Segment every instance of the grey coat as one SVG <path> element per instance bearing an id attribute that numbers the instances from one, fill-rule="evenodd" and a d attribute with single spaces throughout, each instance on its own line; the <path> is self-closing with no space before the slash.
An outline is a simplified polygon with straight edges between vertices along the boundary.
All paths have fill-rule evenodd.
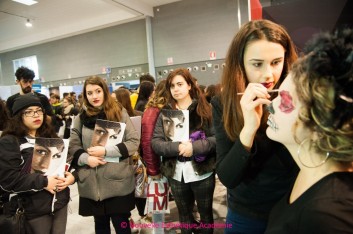
<path id="1" fill-rule="evenodd" d="M 122 166 L 133 169 L 129 164 L 130 156 L 134 154 L 138 149 L 140 139 L 125 109 L 122 110 L 122 118 L 119 122 L 127 123 L 123 138 L 122 143 L 106 148 L 106 155 L 113 157 L 122 157 L 127 159 L 122 160 L 118 163 L 109 163 L 99 166 L 95 169 L 91 169 L 83 163 L 87 161 L 88 155 L 86 151 L 90 146 L 93 134 L 93 130 L 83 125 L 79 115 L 74 119 L 74 126 L 71 132 L 69 149 L 69 153 L 73 156 L 73 166 L 78 172 L 75 177 L 77 178 L 79 185 L 80 205 L 79 210 L 79 214 L 84 216 L 97 215 L 103 215 L 121 213 L 127 213 L 134 208 L 134 171 L 126 170 L 122 170 Z M 120 196 L 111 197 L 110 195 L 106 196 L 108 193 L 122 187 L 126 188 L 125 191 L 119 191 Z M 133 184 L 124 183 L 124 186 L 118 185 L 121 178 L 124 178 Z M 95 176 L 90 176 L 93 170 Z"/>

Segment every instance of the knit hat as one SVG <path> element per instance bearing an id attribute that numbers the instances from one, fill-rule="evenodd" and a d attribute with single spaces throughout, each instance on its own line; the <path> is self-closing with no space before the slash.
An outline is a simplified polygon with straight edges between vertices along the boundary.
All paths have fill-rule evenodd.
<path id="1" fill-rule="evenodd" d="M 29 94 L 19 95 L 19 96 L 15 98 L 14 103 L 12 107 L 12 111 L 13 115 L 15 115 L 22 110 L 28 107 L 33 106 L 38 106 L 43 108 L 39 98 L 32 93 L 27 93 Z"/>

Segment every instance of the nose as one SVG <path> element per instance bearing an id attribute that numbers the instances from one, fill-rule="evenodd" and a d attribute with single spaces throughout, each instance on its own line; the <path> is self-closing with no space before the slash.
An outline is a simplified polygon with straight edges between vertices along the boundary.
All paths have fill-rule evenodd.
<path id="1" fill-rule="evenodd" d="M 269 64 L 266 66 L 264 66 L 263 77 L 264 75 L 265 81 L 266 81 L 273 77 L 273 67 Z"/>

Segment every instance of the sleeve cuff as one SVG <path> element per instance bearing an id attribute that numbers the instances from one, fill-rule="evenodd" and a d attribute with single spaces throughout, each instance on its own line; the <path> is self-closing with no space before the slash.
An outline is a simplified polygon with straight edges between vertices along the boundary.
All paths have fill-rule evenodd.
<path id="1" fill-rule="evenodd" d="M 86 153 L 82 153 L 79 158 L 78 161 L 78 165 L 80 166 L 87 165 L 88 163 L 88 159 L 89 155 Z"/>

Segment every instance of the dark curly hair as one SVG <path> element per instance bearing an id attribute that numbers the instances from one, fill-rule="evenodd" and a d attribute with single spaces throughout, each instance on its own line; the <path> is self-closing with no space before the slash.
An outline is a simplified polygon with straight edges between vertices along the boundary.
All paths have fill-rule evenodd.
<path id="1" fill-rule="evenodd" d="M 35 73 L 33 71 L 26 67 L 22 66 L 20 67 L 16 70 L 15 75 L 18 81 L 19 80 L 24 79 L 29 80 L 33 80 L 35 76 Z"/>
<path id="2" fill-rule="evenodd" d="M 26 109 L 24 109 L 20 111 L 10 119 L 1 137 L 5 136 L 6 135 L 13 135 L 17 137 L 18 138 L 27 136 L 28 134 L 29 129 L 25 125 L 23 121 L 23 114 L 25 110 Z M 43 118 L 43 122 L 40 128 L 37 129 L 36 133 L 36 137 L 54 138 L 58 138 L 58 137 L 52 124 L 48 120 L 47 115 L 44 111 Z"/>
<path id="3" fill-rule="evenodd" d="M 300 59 L 294 64 L 291 72 L 299 99 L 303 105 L 299 115 L 300 120 L 313 132 L 317 134 L 318 138 L 313 142 L 319 152 L 330 152 L 331 158 L 340 161 L 353 161 L 353 57 L 353 29 L 340 29 L 331 34 L 329 33 L 322 33 L 315 36 L 306 46 L 306 56 Z"/>

